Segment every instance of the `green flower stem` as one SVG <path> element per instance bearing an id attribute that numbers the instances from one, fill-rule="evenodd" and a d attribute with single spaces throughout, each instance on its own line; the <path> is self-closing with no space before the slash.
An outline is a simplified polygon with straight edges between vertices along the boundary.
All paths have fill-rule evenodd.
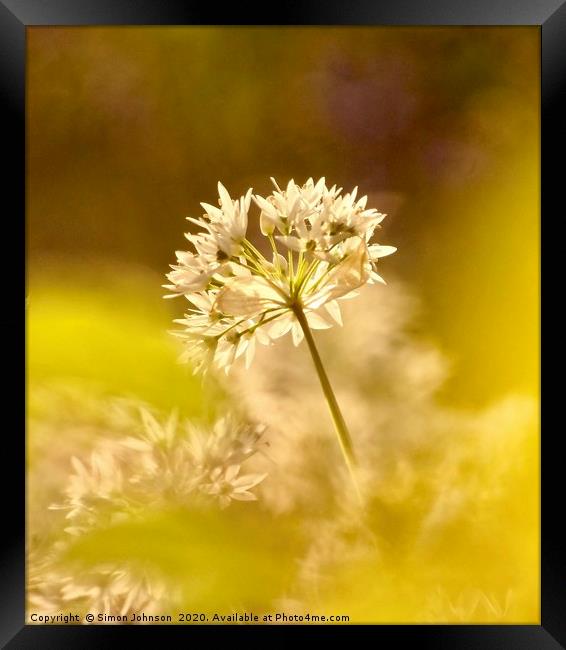
<path id="1" fill-rule="evenodd" d="M 274 237 L 272 233 L 268 233 L 268 237 L 273 253 L 274 259 L 274 263 L 279 275 L 281 274 L 281 265 L 279 257 L 279 251 L 278 251 Z"/>
<path id="2" fill-rule="evenodd" d="M 263 254 L 256 248 L 250 240 L 246 239 L 245 238 L 242 242 L 243 246 L 248 248 L 257 258 L 257 259 L 260 263 L 267 262 L 267 260 Z"/>
<path id="3" fill-rule="evenodd" d="M 357 463 L 354 452 L 351 437 L 335 396 L 318 351 L 310 328 L 307 319 L 301 306 L 296 305 L 293 309 L 305 336 L 321 386 L 327 402 L 334 424 L 344 458 L 356 490 L 357 495 L 361 502 L 361 496 L 356 477 L 356 471 Z"/>
<path id="4" fill-rule="evenodd" d="M 292 289 L 294 280 L 294 268 L 293 253 L 291 249 L 289 249 L 288 252 L 288 269 L 289 277 L 290 289 Z"/>
<path id="5" fill-rule="evenodd" d="M 306 284 L 310 279 L 318 267 L 321 260 L 315 260 L 310 262 L 305 271 L 302 275 L 299 282 L 296 290 L 296 294 L 299 295 L 301 291 Z"/>

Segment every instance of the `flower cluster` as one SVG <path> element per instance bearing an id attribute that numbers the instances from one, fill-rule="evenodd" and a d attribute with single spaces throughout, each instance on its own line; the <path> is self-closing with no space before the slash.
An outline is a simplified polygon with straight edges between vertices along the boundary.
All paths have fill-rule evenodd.
<path id="1" fill-rule="evenodd" d="M 124 520 L 143 521 L 149 507 L 156 512 L 169 507 L 228 506 L 231 502 L 258 500 L 254 490 L 267 475 L 242 471 L 248 460 L 268 445 L 263 440 L 265 427 L 240 420 L 229 414 L 210 426 L 189 421 L 180 421 L 175 412 L 165 419 L 158 418 L 144 403 L 134 400 L 112 400 L 103 404 L 108 417 L 106 435 L 101 437 L 88 455 L 71 456 L 71 471 L 61 498 L 48 509 L 64 512 L 64 538 L 52 538 L 57 526 L 55 520 L 42 531 L 30 534 L 28 541 L 28 559 L 27 596 L 29 610 L 53 615 L 68 610 L 97 615 L 128 616 L 135 612 L 157 614 L 179 602 L 180 594 L 164 575 L 145 563 L 118 560 L 94 562 L 77 565 L 69 562 L 68 552 L 78 539 Z M 50 405 L 55 400 L 51 392 Z"/>
<path id="2" fill-rule="evenodd" d="M 251 490 L 265 479 L 266 474 L 241 474 L 242 464 L 261 449 L 264 428 L 260 425 L 239 424 L 234 418 L 226 417 L 217 421 L 212 428 L 204 428 L 188 421 L 180 425 L 174 412 L 163 425 L 146 409 L 141 409 L 142 429 L 138 436 L 129 436 L 116 442 L 101 442 L 87 461 L 72 457 L 73 472 L 68 482 L 63 503 L 51 505 L 52 510 L 66 510 L 66 518 L 71 523 L 65 530 L 72 535 L 79 535 L 105 521 L 109 523 L 152 505 L 193 502 L 198 498 L 217 501 L 222 508 L 228 506 L 232 500 L 247 501 L 258 499 Z"/>
<path id="3" fill-rule="evenodd" d="M 110 563 L 93 566 L 77 575 L 57 567 L 45 567 L 28 561 L 29 572 L 28 583 L 28 602 L 30 611 L 38 611 L 45 615 L 57 615 L 64 611 L 83 613 L 81 620 L 83 624 L 89 623 L 83 614 L 89 613 L 95 616 L 94 620 L 108 622 L 108 616 L 119 620 L 124 617 L 131 621 L 132 614 L 143 612 L 150 615 L 159 615 L 175 602 L 178 597 L 171 587 L 153 573 L 134 566 Z M 28 623 L 33 622 L 28 617 Z"/>
<path id="4" fill-rule="evenodd" d="M 265 429 L 262 425 L 249 425 L 240 423 L 230 416 L 221 417 L 211 428 L 204 428 L 188 421 L 180 428 L 175 412 L 171 415 L 166 424 L 162 425 L 147 411 L 142 411 L 144 430 L 141 437 L 125 439 L 124 444 L 139 452 L 137 464 L 138 470 L 129 479 L 136 492 L 142 492 L 145 498 L 151 494 L 157 499 L 176 499 L 182 502 L 196 493 L 212 497 L 224 508 L 233 500 L 246 501 L 258 500 L 251 490 L 266 478 L 266 474 L 240 474 L 243 463 L 260 450 Z"/>
<path id="5" fill-rule="evenodd" d="M 253 359 L 256 343 L 268 345 L 274 340 L 290 332 L 295 346 L 304 338 L 304 328 L 300 316 L 314 329 L 326 329 L 342 322 L 338 300 L 354 297 L 358 288 L 367 283 L 384 282 L 375 269 L 379 259 L 394 252 L 397 248 L 369 242 L 385 215 L 366 207 L 367 197 L 357 198 L 357 187 L 350 193 L 342 194 L 342 188 L 326 187 L 325 178 L 315 183 L 311 178 L 301 187 L 292 180 L 282 190 L 272 178 L 276 190 L 267 197 L 252 194 L 251 189 L 237 200 L 233 200 L 224 186 L 219 182 L 219 208 L 202 202 L 205 213 L 201 219 L 188 218 L 202 230 L 196 234 L 187 233 L 186 237 L 195 251 L 177 251 L 177 263 L 167 277 L 171 283 L 163 286 L 172 292 L 167 297 L 184 295 L 191 304 L 184 318 L 175 321 L 185 328 L 174 333 L 187 343 L 183 360 L 192 362 L 196 370 L 206 370 L 211 363 L 228 372 L 235 359 L 244 355 L 247 368 Z M 260 211 L 259 219 L 261 232 L 269 243 L 270 251 L 267 258 L 247 237 L 248 215 L 253 200 Z"/>

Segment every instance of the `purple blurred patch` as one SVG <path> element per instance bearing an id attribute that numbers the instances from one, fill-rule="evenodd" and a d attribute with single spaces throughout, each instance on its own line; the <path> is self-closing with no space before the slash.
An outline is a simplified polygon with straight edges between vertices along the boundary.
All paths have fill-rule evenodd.
<path id="1" fill-rule="evenodd" d="M 479 144 L 474 144 L 454 139 L 446 139 L 438 138 L 429 140 L 422 151 L 421 162 L 425 176 L 432 182 L 439 182 L 455 187 L 466 184 L 475 179 L 484 172 L 489 162 L 489 156 L 486 150 Z"/>
<path id="2" fill-rule="evenodd" d="M 398 52 L 360 63 L 349 60 L 343 55 L 333 55 L 321 73 L 321 84 L 324 95 L 323 105 L 333 127 L 347 138 L 368 139 L 375 143 L 382 143 L 399 137 L 410 128 L 420 105 L 420 94 L 417 87 L 415 66 L 406 52 Z"/>

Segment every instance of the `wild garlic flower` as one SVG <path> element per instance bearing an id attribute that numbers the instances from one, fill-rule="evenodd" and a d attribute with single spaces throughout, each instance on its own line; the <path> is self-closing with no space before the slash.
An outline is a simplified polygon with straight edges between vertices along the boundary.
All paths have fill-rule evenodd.
<path id="1" fill-rule="evenodd" d="M 114 617 L 114 622 L 131 621 L 132 615 L 141 612 L 151 615 L 161 615 L 170 605 L 177 604 L 178 596 L 164 580 L 154 572 L 150 575 L 147 571 L 124 563 L 108 563 L 88 567 L 79 573 L 66 571 L 56 565 L 36 571 L 28 581 L 27 595 L 29 609 L 39 611 L 43 614 L 58 614 L 69 611 L 76 612 L 83 616 L 87 613 L 93 614 L 96 621 L 102 620 L 106 623 L 111 622 L 105 617 Z M 87 624 L 86 619 L 82 618 L 82 623 Z M 29 569 L 35 571 L 33 565 Z"/>
<path id="2" fill-rule="evenodd" d="M 174 333 L 186 342 L 183 360 L 192 362 L 196 371 L 204 371 L 212 364 L 228 373 L 236 358 L 245 357 L 246 368 L 251 364 L 257 344 L 269 345 L 274 340 L 290 332 L 296 346 L 304 337 L 303 313 L 309 328 L 325 329 L 342 323 L 339 300 L 355 297 L 355 290 L 367 283 L 384 282 L 376 270 L 380 258 L 395 252 L 395 247 L 369 243 L 385 215 L 366 207 L 367 197 L 357 198 L 357 188 L 342 196 L 342 188 L 326 187 L 325 178 L 315 183 L 311 178 L 302 187 L 291 180 L 283 191 L 273 179 L 275 190 L 270 196 L 252 195 L 251 189 L 237 200 L 233 200 L 224 186 L 218 182 L 219 208 L 202 202 L 205 213 L 201 219 L 188 219 L 203 230 L 199 234 L 185 234 L 195 251 L 177 251 L 177 262 L 167 276 L 171 284 L 163 285 L 172 292 L 168 297 L 184 295 L 190 304 L 184 319 L 175 320 L 185 329 Z M 248 215 L 252 200 L 259 209 L 260 228 L 270 247 L 268 258 L 247 238 Z"/>
<path id="3" fill-rule="evenodd" d="M 65 532 L 77 536 L 96 526 L 101 524 L 104 519 L 110 522 L 120 513 L 128 509 L 128 502 L 124 494 L 124 479 L 122 469 L 115 455 L 107 448 L 93 450 L 88 461 L 83 461 L 75 456 L 71 458 L 72 471 L 65 492 L 65 499 L 63 503 L 49 506 L 51 510 L 67 510 L 66 519 L 70 521 L 71 525 L 65 528 Z"/>
<path id="4" fill-rule="evenodd" d="M 123 565 L 109 564 L 97 567 L 89 573 L 83 573 L 78 580 L 74 579 L 68 581 L 61 589 L 62 598 L 68 609 L 71 604 L 80 609 L 81 605 L 87 605 L 90 613 L 98 620 L 98 615 L 118 615 L 131 621 L 131 615 L 140 612 L 151 614 L 159 614 L 167 594 L 167 589 L 165 584 L 154 576 L 150 578 L 145 572 L 133 571 Z"/>
<path id="5" fill-rule="evenodd" d="M 220 419 L 211 427 L 200 426 L 189 421 L 180 422 L 175 411 L 163 424 L 147 408 L 140 408 L 142 427 L 140 431 L 116 441 L 102 441 L 86 461 L 73 456 L 71 463 L 73 470 L 69 478 L 62 503 L 50 505 L 50 510 L 66 510 L 66 519 L 71 524 L 64 529 L 71 535 L 81 535 L 95 527 L 122 519 L 143 511 L 149 505 L 189 504 L 202 499 L 216 501 L 223 509 L 233 500 L 257 500 L 257 496 L 249 491 L 267 478 L 265 473 L 240 474 L 243 464 L 263 447 L 262 437 L 266 427 L 240 422 L 230 415 Z"/>
<path id="6" fill-rule="evenodd" d="M 179 423 L 175 414 L 162 426 L 150 412 L 142 410 L 144 429 L 138 437 L 128 437 L 123 443 L 139 452 L 135 465 L 136 469 L 129 478 L 132 490 L 145 500 L 175 500 L 183 502 L 200 494 L 213 497 L 224 508 L 233 500 L 257 500 L 257 496 L 251 493 L 242 497 L 240 487 L 245 485 L 248 490 L 262 482 L 268 474 L 247 474 L 237 478 L 243 463 L 262 449 L 261 439 L 266 427 L 259 425 L 244 424 L 229 416 L 221 418 L 211 427 L 203 427 L 191 422 Z M 215 487 L 224 475 L 231 488 L 225 485 L 220 490 Z"/>
<path id="7" fill-rule="evenodd" d="M 196 371 L 205 371 L 212 364 L 228 373 L 235 359 L 244 355 L 247 368 L 251 364 L 257 343 L 269 345 L 272 341 L 290 332 L 295 345 L 306 339 L 334 424 L 346 463 L 361 501 L 361 497 L 354 471 L 356 462 L 350 435 L 315 345 L 311 329 L 326 329 L 342 322 L 339 301 L 356 296 L 356 290 L 367 283 L 384 282 L 376 270 L 379 259 L 396 251 L 395 247 L 369 243 L 385 215 L 367 207 L 367 196 L 357 199 L 357 188 L 342 196 L 342 188 L 327 187 L 324 177 L 315 183 L 311 177 L 302 187 L 291 180 L 283 191 L 272 178 L 275 189 L 268 197 L 253 195 L 251 189 L 237 200 L 233 200 L 224 186 L 218 182 L 219 208 L 202 203 L 205 213 L 202 219 L 188 219 L 204 230 L 197 234 L 185 234 L 195 252 L 177 251 L 177 263 L 167 277 L 172 284 L 162 285 L 173 293 L 169 297 L 184 295 L 191 305 L 183 319 L 175 320 L 185 328 L 175 334 L 187 342 L 183 359 L 192 363 Z M 247 238 L 248 213 L 252 198 L 260 210 L 260 228 L 271 249 L 270 260 Z M 218 489 L 224 494 L 226 486 Z"/>
<path id="8" fill-rule="evenodd" d="M 220 466 L 216 467 L 209 475 L 211 483 L 203 485 L 203 491 L 207 494 L 212 495 L 217 497 L 221 507 L 224 508 L 230 505 L 231 500 L 250 501 L 257 500 L 257 496 L 249 490 L 264 480 L 267 474 L 254 474 L 239 476 L 240 466 L 236 464 L 224 468 Z"/>

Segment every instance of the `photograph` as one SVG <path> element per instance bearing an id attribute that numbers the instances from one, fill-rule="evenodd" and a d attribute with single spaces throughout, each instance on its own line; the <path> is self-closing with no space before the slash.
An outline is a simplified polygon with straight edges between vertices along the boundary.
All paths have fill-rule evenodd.
<path id="1" fill-rule="evenodd" d="M 540 406 L 541 28 L 535 25 L 300 25 L 37 25 L 26 27 L 25 125 L 26 131 L 26 456 L 25 625 L 541 625 Z"/>

